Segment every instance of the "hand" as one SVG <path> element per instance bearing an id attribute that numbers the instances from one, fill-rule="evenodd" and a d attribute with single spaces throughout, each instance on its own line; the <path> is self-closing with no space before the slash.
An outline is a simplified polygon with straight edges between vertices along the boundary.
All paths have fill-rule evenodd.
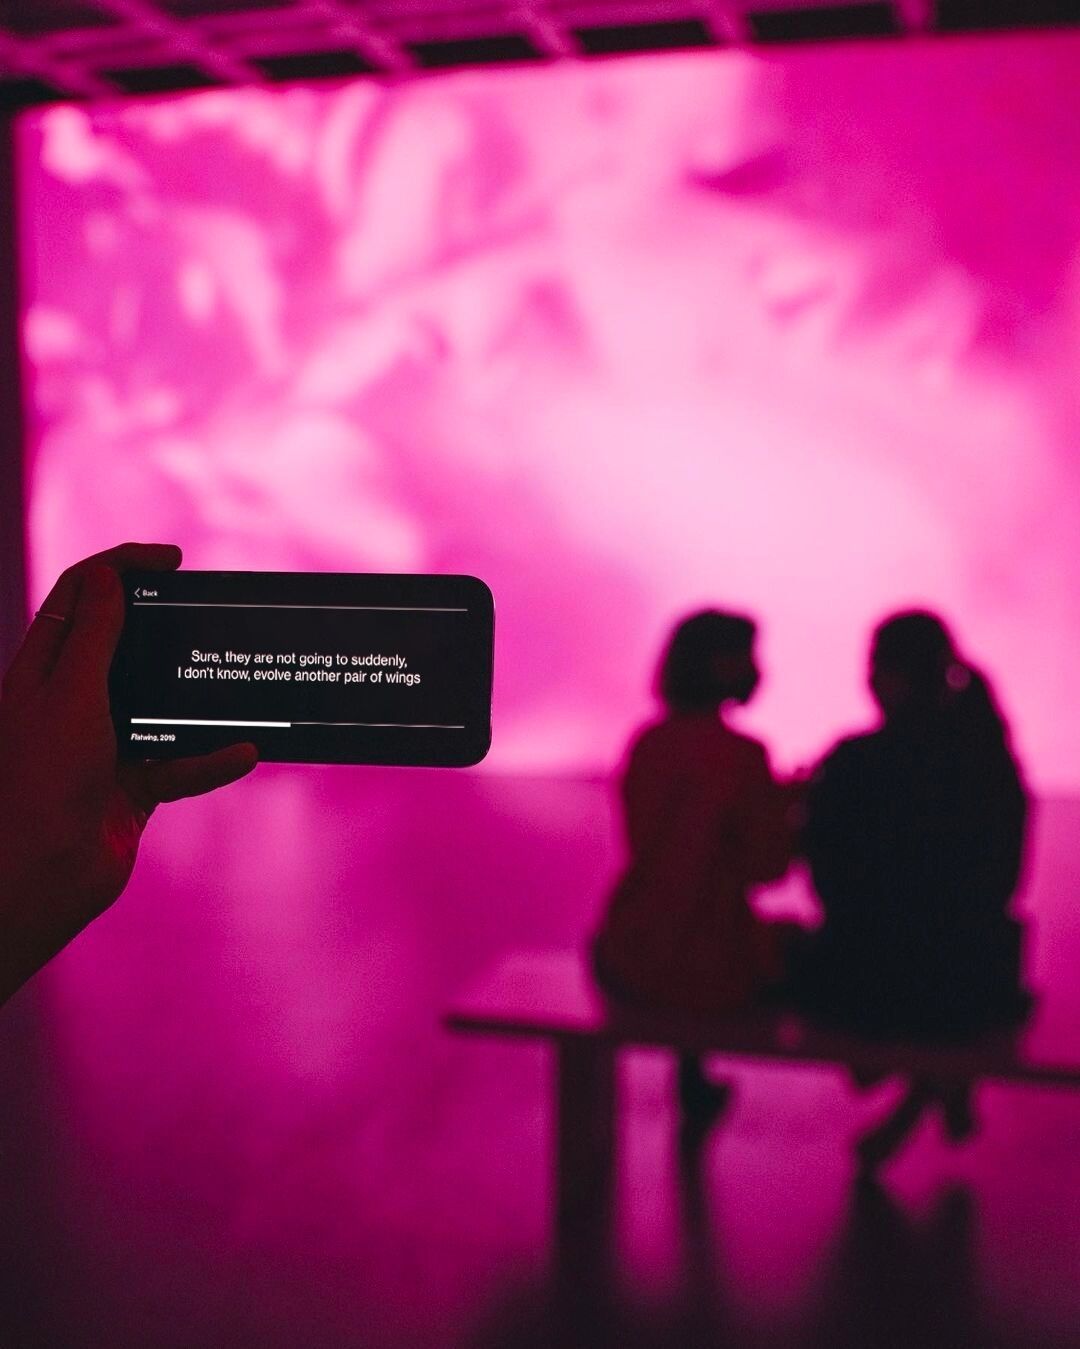
<path id="1" fill-rule="evenodd" d="M 4 679 L 0 708 L 0 1002 L 120 896 L 130 876 L 146 821 L 159 803 L 207 792 L 243 776 L 256 765 L 255 746 L 238 744 L 206 756 L 159 763 L 119 763 L 109 706 L 108 673 L 125 615 L 119 574 L 129 569 L 172 571 L 180 564 L 180 549 L 165 545 L 125 544 L 76 564 L 62 575 L 35 618 Z"/>

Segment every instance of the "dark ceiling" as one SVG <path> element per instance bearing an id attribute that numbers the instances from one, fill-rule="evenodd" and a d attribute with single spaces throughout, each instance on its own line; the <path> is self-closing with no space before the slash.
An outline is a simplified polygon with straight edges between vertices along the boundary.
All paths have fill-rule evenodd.
<path id="1" fill-rule="evenodd" d="M 64 99 L 358 75 L 398 77 L 436 68 L 596 57 L 639 51 L 904 37 L 916 34 L 1080 26 L 1080 0 L 852 0 L 845 4 L 816 0 L 271 0 L 0 0 L 0 110 Z"/>

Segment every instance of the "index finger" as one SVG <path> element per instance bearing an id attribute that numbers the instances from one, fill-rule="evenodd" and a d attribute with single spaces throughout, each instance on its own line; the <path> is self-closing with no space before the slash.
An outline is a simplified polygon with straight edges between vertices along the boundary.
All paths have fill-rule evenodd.
<path id="1" fill-rule="evenodd" d="M 174 545 L 127 542 L 91 556 L 69 567 L 56 582 L 38 611 L 4 679 L 4 693 L 9 696 L 37 688 L 49 678 L 59 659 L 70 632 L 83 572 L 103 564 L 120 573 L 130 570 L 166 571 L 178 568 L 182 558 L 181 549 Z"/>

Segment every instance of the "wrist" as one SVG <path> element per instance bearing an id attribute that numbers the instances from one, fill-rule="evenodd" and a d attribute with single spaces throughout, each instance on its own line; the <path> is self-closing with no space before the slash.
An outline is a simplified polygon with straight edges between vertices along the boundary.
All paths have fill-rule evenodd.
<path id="1" fill-rule="evenodd" d="M 48 874 L 51 868 L 6 867 L 0 878 L 0 1004 L 13 994 L 68 943 L 77 930 L 66 919 L 68 890 L 57 877 Z"/>
<path id="2" fill-rule="evenodd" d="M 32 889 L 6 876 L 0 884 L 0 1005 L 4 1002 L 37 972 L 59 949 L 33 922 L 34 912 L 37 907 Z"/>

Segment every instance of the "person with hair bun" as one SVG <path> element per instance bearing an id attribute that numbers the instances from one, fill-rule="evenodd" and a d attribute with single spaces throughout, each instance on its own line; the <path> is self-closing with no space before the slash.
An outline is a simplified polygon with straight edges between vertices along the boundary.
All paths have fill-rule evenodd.
<path id="1" fill-rule="evenodd" d="M 1008 911 L 1020 878 L 1027 816 L 1027 797 L 1003 719 L 985 675 L 959 656 L 946 626 L 936 614 L 916 609 L 891 615 L 875 629 L 870 650 L 869 685 L 883 716 L 879 728 L 841 741 L 823 761 L 809 788 L 802 845 L 825 917 L 794 980 L 798 1002 L 815 1017 L 881 1039 L 963 1039 L 1020 1021 L 1030 1005 L 1020 978 L 1021 926 Z M 975 1129 L 968 1089 L 945 1090 L 918 1082 L 889 1126 L 866 1137 L 860 1149 L 867 1164 L 887 1156 L 929 1105 L 942 1105 L 949 1134 L 957 1142 Z"/>
<path id="2" fill-rule="evenodd" d="M 637 735 L 630 748 L 620 786 L 630 861 L 611 895 L 593 946 L 594 967 L 602 987 L 622 1000 L 704 1014 L 734 1012 L 756 1001 L 782 978 L 782 961 L 776 931 L 754 915 L 747 898 L 753 886 L 781 877 L 790 863 L 793 837 L 786 818 L 791 793 L 773 778 L 765 746 L 728 726 L 724 709 L 750 700 L 761 678 L 754 657 L 755 623 L 743 615 L 706 609 L 687 618 L 673 630 L 656 681 L 663 715 Z M 682 1058 L 679 1079 L 681 1103 L 687 1113 L 706 1113 L 722 1104 L 726 1091 L 707 1082 L 697 1056 Z"/>

